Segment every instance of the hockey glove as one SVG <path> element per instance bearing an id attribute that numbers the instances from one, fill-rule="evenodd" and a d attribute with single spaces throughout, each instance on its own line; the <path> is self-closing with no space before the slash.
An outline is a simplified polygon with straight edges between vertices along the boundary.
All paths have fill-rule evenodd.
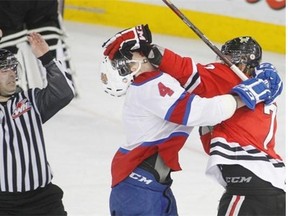
<path id="1" fill-rule="evenodd" d="M 158 68 L 160 66 L 162 58 L 164 54 L 164 50 L 165 50 L 164 48 L 154 44 L 155 45 L 150 45 L 150 51 L 149 48 L 145 48 L 147 49 L 145 50 L 147 53 L 144 52 L 144 54 L 148 59 L 151 64 L 155 67 Z"/>
<path id="2" fill-rule="evenodd" d="M 265 101 L 265 104 L 269 104 L 273 102 L 276 98 L 276 97 L 280 95 L 283 89 L 283 83 L 276 69 L 272 64 L 268 63 L 263 63 L 256 67 L 253 76 L 254 74 L 254 77 L 264 80 L 266 80 L 269 82 L 269 86 L 271 93 L 271 97 L 270 99 Z"/>
<path id="3" fill-rule="evenodd" d="M 132 58 L 132 55 L 130 51 L 141 49 L 141 45 L 146 45 L 148 42 L 148 44 L 152 42 L 152 38 L 151 33 L 147 24 L 145 25 L 139 25 L 135 27 L 128 29 L 126 29 L 118 33 L 111 38 L 106 41 L 102 46 L 102 47 L 106 49 L 104 51 L 104 55 L 109 57 L 109 59 L 113 59 L 117 51 L 119 51 L 125 56 L 130 59 Z"/>
<path id="4" fill-rule="evenodd" d="M 269 84 L 267 84 L 267 81 L 263 81 L 262 79 L 252 78 L 247 80 L 246 80 L 241 83 L 233 88 L 231 93 L 236 93 L 241 99 L 244 104 L 250 109 L 254 110 L 257 103 L 271 99 L 271 93 L 269 89 Z"/>

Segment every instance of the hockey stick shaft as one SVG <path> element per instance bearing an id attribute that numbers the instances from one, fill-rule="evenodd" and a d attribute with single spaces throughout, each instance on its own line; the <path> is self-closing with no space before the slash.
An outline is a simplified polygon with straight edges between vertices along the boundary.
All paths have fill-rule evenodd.
<path id="1" fill-rule="evenodd" d="M 225 56 L 209 39 L 192 23 L 170 0 L 161 0 L 183 21 L 191 30 L 193 30 L 200 39 L 204 42 L 220 57 L 231 69 L 241 80 L 245 80 L 248 79 L 242 71 Z"/>

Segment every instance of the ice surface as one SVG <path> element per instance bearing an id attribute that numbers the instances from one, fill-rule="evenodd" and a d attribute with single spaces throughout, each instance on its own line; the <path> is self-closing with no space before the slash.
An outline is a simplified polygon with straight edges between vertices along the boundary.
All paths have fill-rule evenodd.
<path id="1" fill-rule="evenodd" d="M 44 125 L 48 158 L 54 174 L 53 182 L 61 187 L 64 191 L 64 204 L 69 216 L 104 216 L 109 215 L 109 199 L 111 178 L 110 173 L 110 165 L 112 157 L 120 144 L 125 141 L 121 120 L 123 98 L 114 98 L 104 93 L 100 83 L 98 69 L 102 54 L 102 43 L 121 29 L 109 27 L 68 22 L 63 23 L 68 33 L 68 42 L 71 47 L 71 53 L 76 71 L 75 77 L 79 96 L 53 118 Z M 204 175 L 207 158 L 202 149 L 196 130 L 190 135 L 188 142 L 180 152 L 180 159 L 183 170 L 172 175 L 174 182 L 172 188 L 178 203 L 179 215 L 212 216 L 216 215 L 218 202 L 224 188 Z M 154 43 L 158 44 L 173 50 L 182 55 L 191 56 L 200 63 L 208 63 L 214 61 L 215 55 L 202 41 L 183 38 L 172 37 L 165 35 L 154 35 Z M 278 152 L 285 158 L 285 94 L 282 94 L 278 100 L 279 108 L 278 118 L 277 147 Z M 263 61 L 273 62 L 280 72 L 283 79 L 285 78 L 285 56 L 280 54 L 264 53 Z"/>

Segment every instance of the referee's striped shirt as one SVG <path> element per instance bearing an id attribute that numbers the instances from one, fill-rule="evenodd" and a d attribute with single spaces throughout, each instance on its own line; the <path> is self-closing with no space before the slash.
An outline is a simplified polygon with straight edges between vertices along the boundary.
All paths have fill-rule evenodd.
<path id="1" fill-rule="evenodd" d="M 74 96 L 74 91 L 71 80 L 66 75 L 66 73 L 60 70 L 60 64 L 54 60 L 45 65 L 47 72 L 47 80 L 49 84 L 45 89 L 31 89 L 25 92 L 16 93 L 5 103 L 0 103 L 0 180 L 0 192 L 22 192 L 34 190 L 40 187 L 44 187 L 51 182 L 52 174 L 47 158 L 46 154 L 44 138 L 42 128 L 42 124 L 70 102 Z M 51 56 L 43 55 L 50 60 Z M 44 61 L 40 59 L 45 64 L 45 57 Z"/>

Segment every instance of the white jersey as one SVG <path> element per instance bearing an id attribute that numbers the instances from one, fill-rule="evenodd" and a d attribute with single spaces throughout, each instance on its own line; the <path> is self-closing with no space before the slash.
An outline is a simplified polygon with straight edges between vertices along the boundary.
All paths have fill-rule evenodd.
<path id="1" fill-rule="evenodd" d="M 236 103 L 234 98 L 230 95 L 217 96 L 209 99 L 204 98 L 188 93 L 180 85 L 178 81 L 169 75 L 158 71 L 153 72 L 147 72 L 139 75 L 128 89 L 123 111 L 123 121 L 127 136 L 127 143 L 119 148 L 112 162 L 112 169 L 113 185 L 117 184 L 125 178 L 144 160 L 148 157 L 157 152 L 162 158 L 167 166 L 171 169 L 176 171 L 181 169 L 178 160 L 178 153 L 184 144 L 190 133 L 193 126 L 206 125 L 214 125 L 232 116 L 236 108 Z"/>

